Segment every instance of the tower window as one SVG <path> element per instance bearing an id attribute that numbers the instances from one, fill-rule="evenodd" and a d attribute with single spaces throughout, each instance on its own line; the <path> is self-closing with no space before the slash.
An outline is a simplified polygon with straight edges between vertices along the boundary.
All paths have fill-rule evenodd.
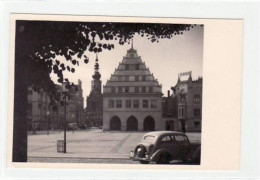
<path id="1" fill-rule="evenodd" d="M 125 66 L 125 70 L 129 70 L 129 65 L 127 63 Z"/>
<path id="2" fill-rule="evenodd" d="M 122 106 L 122 100 L 116 100 L 116 106 L 117 108 L 121 108 Z"/>
<path id="3" fill-rule="evenodd" d="M 125 81 L 129 81 L 129 76 L 125 76 Z"/>
<path id="4" fill-rule="evenodd" d="M 139 81 L 139 76 L 135 76 L 135 81 Z"/>
<path id="5" fill-rule="evenodd" d="M 142 87 L 142 93 L 145 93 L 146 91 L 146 87 Z"/>
<path id="6" fill-rule="evenodd" d="M 133 103 L 133 107 L 135 108 L 139 108 L 139 100 L 134 100 Z"/>
<path id="7" fill-rule="evenodd" d="M 129 93 L 129 87 L 125 87 L 125 93 Z"/>
<path id="8" fill-rule="evenodd" d="M 149 93 L 152 93 L 153 91 L 153 87 L 151 85 L 149 88 Z"/>
<path id="9" fill-rule="evenodd" d="M 201 116 L 200 109 L 194 109 L 194 117 L 200 117 Z"/>
<path id="10" fill-rule="evenodd" d="M 156 100 L 152 100 L 151 103 L 151 108 L 156 108 Z"/>
<path id="11" fill-rule="evenodd" d="M 122 93 L 122 87 L 118 87 L 118 93 Z"/>
<path id="12" fill-rule="evenodd" d="M 109 108 L 114 108 L 114 100 L 109 100 L 108 105 Z"/>
<path id="13" fill-rule="evenodd" d="M 142 81 L 145 81 L 146 78 L 147 77 L 143 75 L 142 77 Z"/>
<path id="14" fill-rule="evenodd" d="M 111 87 L 111 92 L 114 93 L 115 93 L 115 87 Z"/>
<path id="15" fill-rule="evenodd" d="M 200 103 L 200 95 L 194 95 L 194 103 Z"/>
<path id="16" fill-rule="evenodd" d="M 125 102 L 126 104 L 125 103 L 126 108 L 131 108 L 131 100 L 126 100 Z"/>
<path id="17" fill-rule="evenodd" d="M 143 100 L 143 108 L 148 108 L 148 100 Z"/>
<path id="18" fill-rule="evenodd" d="M 139 70 L 139 64 L 136 64 L 135 67 L 136 70 Z"/>
<path id="19" fill-rule="evenodd" d="M 139 93 L 139 87 L 135 87 L 135 93 Z"/>

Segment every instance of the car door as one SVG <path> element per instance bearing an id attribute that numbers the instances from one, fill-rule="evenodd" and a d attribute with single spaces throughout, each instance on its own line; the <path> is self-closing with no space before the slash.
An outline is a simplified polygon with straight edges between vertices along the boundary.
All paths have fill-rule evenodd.
<path id="1" fill-rule="evenodd" d="M 180 134 L 175 134 L 177 135 L 172 136 L 172 140 L 173 138 L 176 145 L 176 153 L 179 159 L 180 158 L 185 158 L 187 155 L 189 151 L 189 142 L 188 138 L 184 135 Z"/>
<path id="2" fill-rule="evenodd" d="M 164 148 L 167 149 L 168 153 L 169 151 L 172 158 L 173 159 L 175 159 L 178 154 L 178 149 L 177 145 L 173 140 L 171 136 L 172 135 L 165 135 L 161 138 L 160 143 L 160 148 Z"/>

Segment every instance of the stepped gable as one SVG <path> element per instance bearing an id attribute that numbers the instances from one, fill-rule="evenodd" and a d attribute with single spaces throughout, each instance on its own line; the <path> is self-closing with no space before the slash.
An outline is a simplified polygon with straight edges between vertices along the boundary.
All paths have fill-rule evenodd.
<path id="1" fill-rule="evenodd" d="M 130 48 L 132 49 L 127 50 L 127 54 L 123 58 L 122 62 L 120 62 L 118 68 L 116 68 L 114 72 L 109 79 L 104 87 L 104 93 L 109 93 L 109 90 L 106 91 L 106 88 L 111 87 L 136 87 L 140 86 L 153 87 L 153 93 L 161 93 L 161 86 L 157 80 L 150 71 L 149 68 L 146 67 L 145 62 L 142 61 L 141 56 L 138 56 L 137 50 L 133 49 L 133 47 Z"/>

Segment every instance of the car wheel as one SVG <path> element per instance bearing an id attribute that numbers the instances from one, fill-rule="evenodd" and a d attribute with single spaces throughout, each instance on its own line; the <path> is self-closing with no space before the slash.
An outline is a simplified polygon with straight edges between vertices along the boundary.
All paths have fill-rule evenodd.
<path id="1" fill-rule="evenodd" d="M 169 154 L 161 154 L 159 159 L 158 160 L 157 162 L 156 160 L 156 164 L 169 164 L 170 160 L 171 159 Z"/>
<path id="2" fill-rule="evenodd" d="M 139 162 L 142 164 L 149 164 L 151 162 L 147 161 L 141 160 Z"/>

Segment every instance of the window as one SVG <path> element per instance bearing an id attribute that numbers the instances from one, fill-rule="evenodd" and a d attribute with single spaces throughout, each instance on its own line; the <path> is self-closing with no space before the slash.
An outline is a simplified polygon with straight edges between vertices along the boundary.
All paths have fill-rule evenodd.
<path id="1" fill-rule="evenodd" d="M 125 81 L 129 81 L 129 76 L 125 76 Z"/>
<path id="2" fill-rule="evenodd" d="M 164 143 L 168 143 L 172 141 L 172 140 L 170 136 L 166 136 L 162 138 L 161 142 Z"/>
<path id="3" fill-rule="evenodd" d="M 151 85 L 149 88 L 149 93 L 152 93 L 153 91 L 153 87 Z"/>
<path id="4" fill-rule="evenodd" d="M 123 77 L 122 76 L 118 76 L 118 81 L 122 81 L 123 79 Z"/>
<path id="5" fill-rule="evenodd" d="M 121 93 L 122 93 L 122 87 L 118 87 L 118 92 Z"/>
<path id="6" fill-rule="evenodd" d="M 180 135 L 175 135 L 174 138 L 175 136 L 175 141 L 180 142 L 188 142 L 188 140 L 186 136 Z"/>
<path id="7" fill-rule="evenodd" d="M 134 100 L 133 103 L 133 107 L 135 108 L 139 108 L 139 100 Z"/>
<path id="8" fill-rule="evenodd" d="M 136 70 L 139 70 L 139 64 L 136 64 L 135 67 Z"/>
<path id="9" fill-rule="evenodd" d="M 200 117 L 201 113 L 200 115 L 200 109 L 194 109 L 194 117 Z"/>
<path id="10" fill-rule="evenodd" d="M 156 100 L 152 100 L 151 103 L 151 108 L 156 108 Z"/>
<path id="11" fill-rule="evenodd" d="M 129 70 L 129 65 L 127 63 L 125 66 L 125 70 Z"/>
<path id="12" fill-rule="evenodd" d="M 142 81 L 145 81 L 146 78 L 147 77 L 143 75 L 142 77 Z"/>
<path id="13" fill-rule="evenodd" d="M 114 100 L 109 100 L 108 105 L 109 108 L 114 108 Z"/>
<path id="14" fill-rule="evenodd" d="M 145 93 L 146 91 L 146 87 L 142 87 L 142 93 Z"/>
<path id="15" fill-rule="evenodd" d="M 200 122 L 196 122 L 198 121 L 194 122 L 195 127 L 198 128 L 200 126 Z"/>
<path id="16" fill-rule="evenodd" d="M 181 96 L 181 102 L 186 102 L 186 97 L 185 96 Z"/>
<path id="17" fill-rule="evenodd" d="M 38 108 L 41 109 L 42 108 L 42 104 L 38 104 Z"/>
<path id="18" fill-rule="evenodd" d="M 116 106 L 117 108 L 121 108 L 122 106 L 122 100 L 116 100 Z"/>
<path id="19" fill-rule="evenodd" d="M 129 93 L 129 87 L 125 87 L 125 93 Z"/>
<path id="20" fill-rule="evenodd" d="M 143 108 L 148 108 L 148 100 L 143 100 Z"/>
<path id="21" fill-rule="evenodd" d="M 200 95 L 194 95 L 194 103 L 200 103 Z"/>
<path id="22" fill-rule="evenodd" d="M 115 93 L 115 87 L 111 87 L 111 92 L 114 93 Z"/>
<path id="23" fill-rule="evenodd" d="M 131 108 L 131 100 L 126 100 L 125 103 L 126 108 Z"/>
<path id="24" fill-rule="evenodd" d="M 139 87 L 135 87 L 135 93 L 139 93 Z"/>
<path id="25" fill-rule="evenodd" d="M 135 81 L 139 81 L 139 76 L 135 76 Z"/>

